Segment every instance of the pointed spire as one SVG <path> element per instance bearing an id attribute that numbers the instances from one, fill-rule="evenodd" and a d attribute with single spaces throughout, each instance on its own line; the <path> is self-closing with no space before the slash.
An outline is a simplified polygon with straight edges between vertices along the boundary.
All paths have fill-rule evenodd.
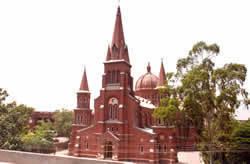
<path id="1" fill-rule="evenodd" d="M 124 46 L 125 44 L 124 34 L 123 31 L 122 20 L 121 15 L 120 6 L 118 6 L 116 17 L 115 25 L 114 29 L 112 43 L 112 47 L 115 44 L 117 48 L 120 48 Z"/>
<path id="2" fill-rule="evenodd" d="M 151 69 L 150 62 L 148 62 L 147 71 L 149 74 L 151 71 Z"/>
<path id="3" fill-rule="evenodd" d="M 129 54 L 128 53 L 128 49 L 126 45 L 124 51 L 123 59 L 129 63 L 130 63 Z"/>
<path id="4" fill-rule="evenodd" d="M 107 54 L 106 59 L 106 61 L 111 60 L 111 56 L 110 47 L 108 46 Z"/>
<path id="5" fill-rule="evenodd" d="M 123 30 L 121 14 L 120 6 L 118 5 L 116 16 L 115 25 L 113 33 L 112 42 L 110 46 L 109 47 L 108 53 L 106 57 L 106 61 L 111 60 L 123 60 L 127 62 L 128 63 L 130 63 L 129 57 L 128 50 L 127 46 L 125 42 Z"/>
<path id="6" fill-rule="evenodd" d="M 163 62 L 163 60 L 161 60 L 161 65 L 160 69 L 159 78 L 158 86 L 164 86 L 166 82 L 166 76 L 164 67 Z"/>
<path id="7" fill-rule="evenodd" d="M 88 84 L 88 82 L 86 73 L 86 69 L 84 66 L 84 71 L 82 79 L 80 86 L 80 90 L 89 91 Z"/>

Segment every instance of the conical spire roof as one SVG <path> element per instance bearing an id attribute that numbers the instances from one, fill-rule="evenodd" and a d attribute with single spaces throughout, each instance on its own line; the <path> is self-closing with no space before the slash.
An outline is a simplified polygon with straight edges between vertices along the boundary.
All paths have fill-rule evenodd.
<path id="1" fill-rule="evenodd" d="M 111 56 L 110 47 L 108 46 L 107 54 L 106 59 L 106 61 L 111 60 Z"/>
<path id="2" fill-rule="evenodd" d="M 82 79 L 80 86 L 80 91 L 89 91 L 88 84 L 87 76 L 86 72 L 86 68 L 84 66 L 84 71 Z"/>
<path id="3" fill-rule="evenodd" d="M 159 76 L 159 79 L 158 86 L 165 86 L 166 82 L 166 76 L 164 67 L 163 62 L 162 60 L 161 63 Z"/>
<path id="4" fill-rule="evenodd" d="M 111 60 L 123 60 L 127 62 L 128 63 L 130 63 L 129 58 L 128 49 L 126 45 L 124 35 L 122 22 L 120 6 L 118 6 L 117 10 L 115 23 L 112 40 L 111 44 L 109 47 L 108 52 L 106 57 L 106 61 Z"/>
<path id="5" fill-rule="evenodd" d="M 123 31 L 122 21 L 120 7 L 119 5 L 117 10 L 115 24 L 113 35 L 112 42 L 112 46 L 114 45 L 118 48 L 120 48 L 124 46 L 125 44 L 124 34 Z"/>

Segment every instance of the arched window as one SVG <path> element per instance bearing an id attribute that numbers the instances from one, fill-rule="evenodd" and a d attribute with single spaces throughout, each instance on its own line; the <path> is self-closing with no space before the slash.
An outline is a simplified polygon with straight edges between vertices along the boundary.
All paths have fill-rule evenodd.
<path id="1" fill-rule="evenodd" d="M 89 98 L 85 97 L 83 99 L 83 107 L 86 108 L 88 107 L 88 99 Z"/>
<path id="2" fill-rule="evenodd" d="M 142 155 L 144 153 L 144 149 L 142 145 L 139 145 L 139 151 Z"/>
<path id="3" fill-rule="evenodd" d="M 116 81 L 116 71 L 112 71 L 112 83 L 115 83 Z"/>
<path id="4" fill-rule="evenodd" d="M 89 149 L 89 145 L 87 141 L 84 141 L 84 149 L 87 150 Z"/>
<path id="5" fill-rule="evenodd" d="M 87 150 L 89 147 L 88 142 L 87 141 L 85 146 Z"/>
<path id="6" fill-rule="evenodd" d="M 80 124 L 84 123 L 83 122 L 83 116 L 80 116 Z"/>
<path id="7" fill-rule="evenodd" d="M 151 117 L 149 113 L 147 115 L 147 124 L 149 128 L 151 125 L 151 120 L 150 122 Z"/>
<path id="8" fill-rule="evenodd" d="M 144 121 L 145 127 L 148 127 L 147 120 L 147 114 L 145 112 L 144 117 Z"/>
<path id="9" fill-rule="evenodd" d="M 161 146 L 162 145 L 158 144 L 158 152 L 162 153 L 160 152 L 162 152 L 161 147 Z"/>
<path id="10" fill-rule="evenodd" d="M 120 71 L 117 71 L 116 82 L 119 83 L 120 81 Z"/>
<path id="11" fill-rule="evenodd" d="M 165 154 L 167 152 L 167 148 L 166 144 L 164 144 L 163 151 Z"/>
<path id="12" fill-rule="evenodd" d="M 108 119 L 113 120 L 118 119 L 118 99 L 114 98 L 110 98 L 108 103 L 109 107 L 108 115 Z"/>
<path id="13" fill-rule="evenodd" d="M 158 125 L 161 125 L 161 119 L 158 119 L 157 121 Z"/>
<path id="14" fill-rule="evenodd" d="M 85 113 L 84 115 L 83 124 L 86 124 L 86 118 L 87 118 Z"/>
<path id="15" fill-rule="evenodd" d="M 88 114 L 86 114 L 86 119 L 85 117 L 86 123 L 87 124 L 89 124 L 89 121 Z"/>
<path id="16" fill-rule="evenodd" d="M 112 80 L 111 76 L 111 72 L 109 71 L 108 70 L 107 77 L 107 83 L 111 83 L 112 81 L 110 80 Z"/>
<path id="17" fill-rule="evenodd" d="M 76 124 L 80 124 L 80 119 L 81 119 L 79 114 L 78 116 L 77 114 L 76 119 Z"/>

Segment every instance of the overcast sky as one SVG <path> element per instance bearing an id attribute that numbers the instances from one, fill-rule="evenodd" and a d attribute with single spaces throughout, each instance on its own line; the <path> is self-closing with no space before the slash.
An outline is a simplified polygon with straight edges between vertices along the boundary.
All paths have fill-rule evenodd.
<path id="1" fill-rule="evenodd" d="M 92 95 L 92 100 L 98 96 L 101 85 L 101 78 L 103 71 L 103 63 L 105 59 L 108 45 L 111 42 L 118 0 L 19 0 L 0 0 L 0 87 L 7 89 L 10 95 L 10 99 L 33 107 L 38 110 L 49 111 L 61 108 L 73 109 L 76 105 L 76 92 L 79 88 L 84 66 L 86 65 L 89 84 Z M 222 50 L 216 61 L 218 67 L 226 63 L 233 62 L 244 64 L 249 68 L 250 42 L 250 5 L 248 0 L 206 0 L 120 0 L 125 38 L 128 46 L 134 81 L 142 74 L 146 72 L 146 64 L 150 61 L 152 68 L 152 72 L 158 76 L 161 58 L 163 58 L 166 71 L 175 71 L 176 62 L 180 57 L 185 57 L 195 42 L 203 40 L 208 43 L 217 43 Z M 250 117 L 250 111 L 243 109 L 238 115 L 241 120 Z M 249 81 L 249 70 L 246 85 L 250 92 Z"/>

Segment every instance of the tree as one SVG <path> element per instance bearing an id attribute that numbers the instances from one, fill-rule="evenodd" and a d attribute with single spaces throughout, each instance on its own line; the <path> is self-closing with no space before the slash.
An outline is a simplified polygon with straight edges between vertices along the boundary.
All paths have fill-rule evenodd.
<path id="1" fill-rule="evenodd" d="M 250 120 L 243 122 L 238 122 L 235 126 L 233 131 L 231 135 L 231 144 L 229 152 L 227 155 L 228 162 L 229 160 L 231 164 L 236 164 L 240 163 L 244 164 L 250 163 L 250 124 Z"/>
<path id="2" fill-rule="evenodd" d="M 1 88 L 0 89 L 0 104 L 2 107 L 3 103 L 8 95 L 7 91 Z"/>
<path id="3" fill-rule="evenodd" d="M 53 137 L 55 137 L 55 135 L 52 124 L 51 122 L 44 122 L 42 121 L 36 126 L 34 131 L 31 131 L 24 135 L 22 138 L 23 145 L 22 148 L 25 151 L 35 152 L 44 153 L 50 153 L 55 151 L 54 146 Z"/>
<path id="4" fill-rule="evenodd" d="M 219 55 L 220 49 L 218 45 L 214 44 L 209 45 L 204 42 L 199 42 L 193 46 L 193 47 L 185 58 L 179 59 L 177 63 L 177 72 L 174 77 L 175 78 L 175 82 L 172 87 L 174 91 L 170 94 L 170 98 L 174 98 L 179 100 L 178 107 L 183 118 L 192 122 L 197 129 L 200 144 L 199 145 L 204 152 L 205 162 L 208 163 L 208 161 L 212 162 L 217 155 L 210 152 L 213 150 L 226 150 L 229 142 L 230 142 L 230 135 L 233 129 L 232 122 L 235 110 L 242 104 L 248 105 L 248 94 L 244 87 L 244 81 L 245 83 L 247 69 L 244 65 L 231 63 L 227 64 L 220 68 L 216 68 L 214 60 L 217 55 Z M 164 107 L 163 105 L 164 110 L 169 111 L 169 106 L 168 104 Z M 163 107 L 161 106 L 156 111 Z"/>
<path id="5" fill-rule="evenodd" d="M 8 95 L 6 91 L 2 89 L 0 89 L 0 138 L 0 148 L 6 149 L 19 150 L 20 150 L 22 146 L 21 137 L 24 134 L 28 131 L 28 120 L 32 113 L 34 109 L 30 107 L 28 107 L 24 105 L 18 105 L 14 102 L 9 103 L 5 103 L 5 100 Z"/>
<path id="6" fill-rule="evenodd" d="M 73 115 L 72 111 L 66 110 L 67 109 L 63 109 L 59 110 L 56 110 L 54 114 L 53 113 L 54 123 L 54 128 L 56 131 L 59 137 L 60 136 L 69 137 L 71 132 L 72 121 Z"/>
<path id="7" fill-rule="evenodd" d="M 180 103 L 181 103 L 177 95 L 176 94 L 176 89 L 174 85 L 176 81 L 173 79 L 174 73 L 170 72 L 166 74 L 166 81 L 169 83 L 167 83 L 165 88 L 161 88 L 160 91 L 160 95 L 166 95 L 164 96 L 160 96 L 164 98 L 161 98 L 159 107 L 153 112 L 153 117 L 157 118 L 159 119 L 167 125 L 169 125 L 173 124 L 177 125 L 178 123 L 176 119 L 177 114 L 180 113 Z M 167 93 L 170 96 L 166 96 Z"/>

